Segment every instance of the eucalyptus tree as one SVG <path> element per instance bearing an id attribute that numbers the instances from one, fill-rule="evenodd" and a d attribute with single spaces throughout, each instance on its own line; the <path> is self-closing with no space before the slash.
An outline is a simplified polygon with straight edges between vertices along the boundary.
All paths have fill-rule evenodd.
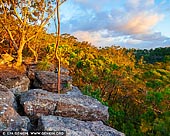
<path id="1" fill-rule="evenodd" d="M 66 1 L 67 0 L 56 0 L 56 15 L 54 19 L 55 20 L 56 34 L 57 38 L 56 36 L 56 43 L 55 54 L 56 58 L 58 61 L 58 78 L 57 83 L 58 81 L 57 85 L 57 89 L 59 94 L 60 94 L 60 81 L 61 83 L 60 78 L 60 72 L 61 60 L 58 54 L 58 50 L 60 43 L 60 15 L 59 8 L 60 4 Z"/>
<path id="2" fill-rule="evenodd" d="M 8 34 L 13 44 L 12 44 L 14 48 L 17 53 L 16 66 L 18 67 L 22 64 L 23 58 L 23 53 L 22 53 L 24 48 L 27 43 L 35 38 L 40 34 L 47 25 L 57 9 L 65 0 L 61 1 L 59 1 L 58 6 L 55 6 L 56 2 L 53 0 L 0 0 L 0 14 L 1 18 L 0 19 L 0 23 L 6 31 Z M 17 23 L 17 30 L 14 32 L 11 28 L 8 22 L 9 22 L 9 18 L 13 18 Z M 35 25 L 34 29 L 29 30 L 31 29 L 29 28 Z M 17 31 L 17 38 L 15 35 Z"/>

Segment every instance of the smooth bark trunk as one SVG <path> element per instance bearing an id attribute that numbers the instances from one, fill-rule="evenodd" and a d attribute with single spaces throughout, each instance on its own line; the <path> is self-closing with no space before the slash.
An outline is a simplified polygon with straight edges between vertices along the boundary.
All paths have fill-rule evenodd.
<path id="1" fill-rule="evenodd" d="M 60 94 L 60 82 L 61 84 L 60 78 L 61 74 L 60 76 L 60 67 L 61 63 L 60 59 L 58 55 L 58 51 L 57 53 L 58 49 L 58 48 L 60 41 L 60 22 L 59 7 L 59 1 L 61 0 L 56 0 L 57 4 L 57 8 L 56 13 L 57 11 L 56 15 L 57 13 L 57 22 L 58 20 L 57 25 L 57 29 L 56 27 L 57 33 L 56 44 L 56 48 L 55 55 L 56 53 L 56 58 L 58 61 L 58 74 L 57 78 L 58 76 L 57 82 L 57 86 L 58 94 Z"/>
<path id="2" fill-rule="evenodd" d="M 23 56 L 22 52 L 24 48 L 26 42 L 25 41 L 25 30 L 22 34 L 20 42 L 19 48 L 17 52 L 17 59 L 16 66 L 18 67 L 22 65 L 22 59 L 23 61 L 22 54 Z"/>

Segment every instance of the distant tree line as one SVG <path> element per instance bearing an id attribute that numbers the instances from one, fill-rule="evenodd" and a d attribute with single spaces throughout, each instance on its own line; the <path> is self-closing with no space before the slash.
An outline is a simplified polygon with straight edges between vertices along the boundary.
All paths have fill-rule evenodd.
<path id="1" fill-rule="evenodd" d="M 150 63 L 152 64 L 156 62 L 163 62 L 170 61 L 170 47 L 161 47 L 159 48 L 152 49 L 146 50 L 148 49 L 141 50 L 143 49 L 138 49 L 134 50 L 135 56 L 137 60 L 140 60 L 143 55 L 143 58 L 146 63 Z"/>

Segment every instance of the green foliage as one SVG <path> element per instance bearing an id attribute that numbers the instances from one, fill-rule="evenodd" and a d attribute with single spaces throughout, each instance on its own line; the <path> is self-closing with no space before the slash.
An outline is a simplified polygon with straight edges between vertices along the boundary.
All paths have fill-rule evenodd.
<path id="1" fill-rule="evenodd" d="M 146 97 L 146 101 L 150 103 L 153 102 L 157 105 L 161 104 L 159 103 L 162 102 L 163 98 L 163 96 L 162 92 L 148 92 L 147 96 Z"/>
<path id="2" fill-rule="evenodd" d="M 124 49 L 119 49 L 115 47 L 102 48 L 98 49 L 91 47 L 87 46 L 88 52 L 83 48 L 73 49 L 74 55 L 70 55 L 70 63 L 73 71 L 73 75 L 74 84 L 78 85 L 82 89 L 84 94 L 89 95 L 97 99 L 109 107 L 109 113 L 110 117 L 107 123 L 111 126 L 123 132 L 129 136 L 141 136 L 168 135 L 168 131 L 169 127 L 167 121 L 166 123 L 165 118 L 168 119 L 168 115 L 166 114 L 170 109 L 167 105 L 170 104 L 169 89 L 169 71 L 166 67 L 167 63 L 155 63 L 155 65 L 150 64 L 138 63 L 134 60 L 133 52 L 129 52 Z M 72 57 L 76 55 L 75 54 L 79 54 L 75 57 Z M 81 44 L 75 47 L 81 46 Z"/>
<path id="3" fill-rule="evenodd" d="M 151 88 L 156 89 L 162 86 L 163 86 L 163 82 L 159 80 L 155 80 L 151 81 L 148 81 L 146 84 L 146 86 Z"/>
<path id="4" fill-rule="evenodd" d="M 39 61 L 37 65 L 37 68 L 40 70 L 49 70 L 50 69 L 52 64 L 47 60 L 41 60 L 43 61 Z"/>
<path id="5" fill-rule="evenodd" d="M 143 56 L 144 60 L 144 62 L 154 64 L 152 63 L 161 62 L 167 62 L 169 61 L 170 51 L 170 47 L 166 47 L 164 48 L 158 48 L 147 50 L 146 49 L 142 50 L 134 50 L 137 61 L 139 61 L 142 56 Z"/>
<path id="6" fill-rule="evenodd" d="M 76 65 L 77 68 L 83 68 L 83 61 L 79 60 Z"/>

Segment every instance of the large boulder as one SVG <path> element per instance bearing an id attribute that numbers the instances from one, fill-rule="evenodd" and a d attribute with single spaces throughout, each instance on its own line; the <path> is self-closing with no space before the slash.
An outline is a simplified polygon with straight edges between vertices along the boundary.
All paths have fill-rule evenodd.
<path id="1" fill-rule="evenodd" d="M 57 74 L 53 72 L 47 71 L 39 71 L 35 72 L 35 79 L 33 85 L 35 88 L 39 88 L 52 92 L 56 92 L 57 90 Z M 71 90 L 72 86 L 71 87 L 72 82 L 72 78 L 71 77 L 67 75 L 62 75 L 61 73 L 61 81 L 60 79 L 61 83 L 60 85 L 61 87 L 61 92 L 64 93 L 70 90 Z"/>
<path id="2" fill-rule="evenodd" d="M 14 94 L 5 86 L 0 84 L 0 104 L 2 102 L 8 104 L 10 106 L 12 106 L 16 108 L 17 104 L 16 103 Z"/>
<path id="3" fill-rule="evenodd" d="M 14 94 L 6 87 L 5 86 L 0 84 L 0 131 L 25 131 L 27 130 L 28 122 L 29 124 L 29 119 L 26 117 L 22 117 L 14 110 L 17 108 L 17 104 L 16 103 Z"/>
<path id="4" fill-rule="evenodd" d="M 33 118 L 39 117 L 42 115 L 53 115 L 67 117 L 71 117 L 82 120 L 91 121 L 95 121 L 100 120 L 105 121 L 107 120 L 109 115 L 108 112 L 108 107 L 107 107 L 103 105 L 95 99 L 88 96 L 82 95 L 79 93 L 75 93 L 76 91 L 74 87 L 73 86 L 73 90 L 72 94 L 71 92 L 67 94 L 58 94 L 50 92 L 40 89 L 33 89 L 21 95 L 20 103 L 24 106 L 24 110 L 27 115 L 30 116 L 35 117 Z"/>
<path id="5" fill-rule="evenodd" d="M 88 122 L 77 120 L 77 119 L 61 117 L 57 116 L 41 116 L 41 117 L 39 120 L 38 125 L 39 131 L 61 131 L 61 130 L 65 132 L 67 136 L 125 136 L 124 134 L 110 127 L 105 125 L 100 121 L 92 121 L 94 122 L 86 121 Z"/>
<path id="6" fill-rule="evenodd" d="M 28 131 L 29 118 L 28 120 L 28 118 L 24 116 L 25 117 L 22 117 L 15 111 L 13 107 L 10 106 L 6 103 L 0 101 L 0 131 Z"/>
<path id="7" fill-rule="evenodd" d="M 11 75 L 7 77 L 1 77 L 0 80 L 0 84 L 1 84 L 7 87 L 11 91 L 15 94 L 21 94 L 23 92 L 27 91 L 29 87 L 30 80 L 29 79 L 26 75 Z"/>

